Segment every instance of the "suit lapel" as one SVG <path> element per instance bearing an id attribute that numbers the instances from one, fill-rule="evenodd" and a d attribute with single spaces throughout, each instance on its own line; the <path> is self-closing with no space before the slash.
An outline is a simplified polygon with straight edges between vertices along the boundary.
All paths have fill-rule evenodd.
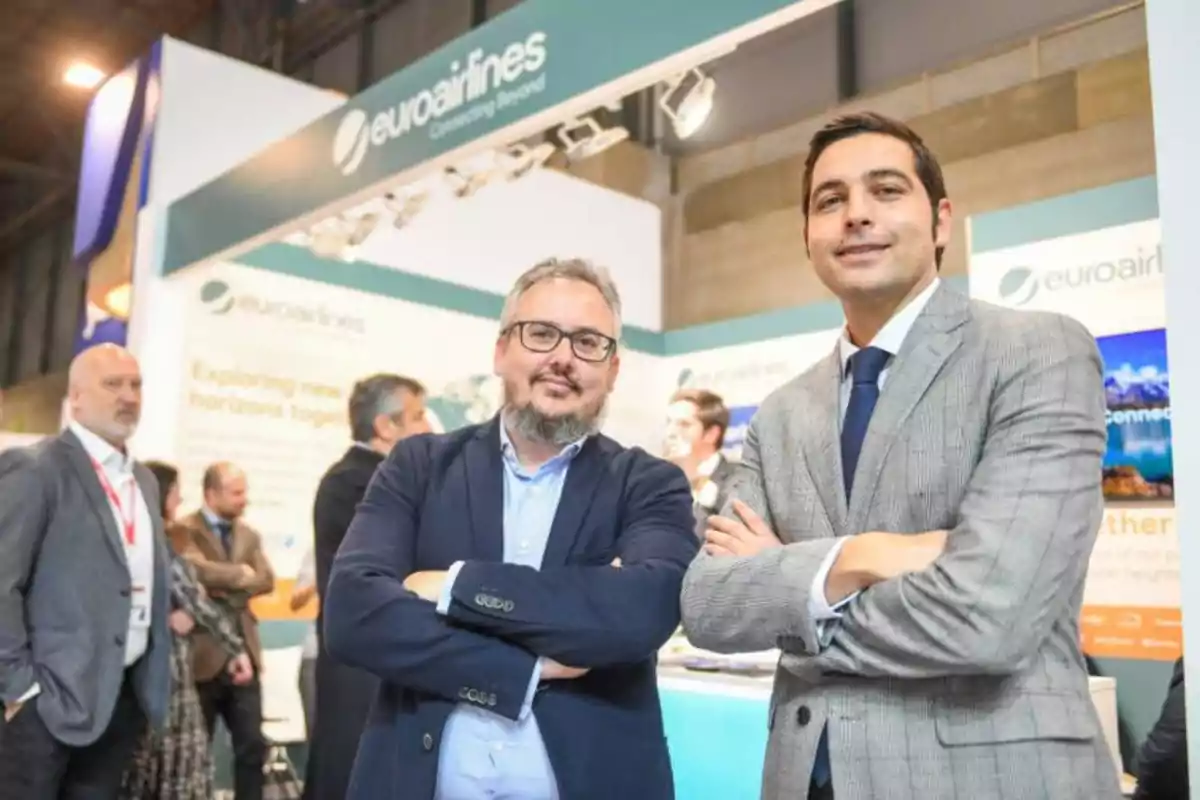
<path id="1" fill-rule="evenodd" d="M 964 296 L 943 286 L 936 291 L 906 337 L 900 351 L 893 360 L 864 440 L 854 481 L 849 520 L 852 531 L 858 531 L 864 523 L 880 479 L 886 458 L 901 429 L 950 357 L 962 343 L 961 327 L 968 320 L 968 304 Z"/>
<path id="2" fill-rule="evenodd" d="M 563 566 L 574 549 L 580 542 L 579 534 L 590 508 L 601 477 L 602 469 L 606 461 L 604 443 L 598 436 L 591 436 L 570 464 L 542 560 L 542 568 Z"/>
<path id="3" fill-rule="evenodd" d="M 466 490 L 474 555 L 481 560 L 499 562 L 503 560 L 503 465 L 501 456 L 499 430 L 500 419 L 498 414 L 491 423 L 482 427 L 465 447 Z"/>
<path id="4" fill-rule="evenodd" d="M 219 535 L 210 524 L 202 511 L 197 511 L 192 514 L 190 526 L 201 533 L 211 553 L 219 560 L 223 561 L 228 560 L 229 556 Z"/>
<path id="5" fill-rule="evenodd" d="M 68 462 L 84 490 L 88 503 L 101 525 L 104 537 L 116 559 L 123 565 L 127 565 L 125 551 L 112 509 L 91 461 L 78 438 L 68 430 L 60 437 Z"/>
<path id="6" fill-rule="evenodd" d="M 840 443 L 840 399 L 842 366 L 837 347 L 812 373 L 806 387 L 809 402 L 796 410 L 800 441 L 805 461 L 798 469 L 807 468 L 813 479 L 815 487 L 835 534 L 842 535 L 846 532 L 847 504 L 843 486 Z"/>

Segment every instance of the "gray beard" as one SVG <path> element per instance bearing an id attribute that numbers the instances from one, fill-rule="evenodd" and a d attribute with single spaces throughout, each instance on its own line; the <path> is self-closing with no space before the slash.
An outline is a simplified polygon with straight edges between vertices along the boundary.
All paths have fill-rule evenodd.
<path id="1" fill-rule="evenodd" d="M 604 416 L 605 404 L 603 400 L 600 406 L 594 413 L 569 414 L 558 416 L 548 416 L 539 412 L 530 404 L 522 406 L 506 405 L 504 420 L 512 433 L 529 441 L 542 443 L 561 448 L 598 432 Z"/>

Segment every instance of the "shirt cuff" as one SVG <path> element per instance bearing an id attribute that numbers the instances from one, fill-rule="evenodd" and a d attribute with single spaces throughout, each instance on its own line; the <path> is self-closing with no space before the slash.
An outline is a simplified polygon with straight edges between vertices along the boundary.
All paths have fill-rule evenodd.
<path id="1" fill-rule="evenodd" d="M 40 684 L 35 683 L 22 695 L 20 697 L 17 702 L 22 704 L 27 702 L 40 694 Z M 540 666 L 538 671 L 540 675 Z"/>
<path id="2" fill-rule="evenodd" d="M 533 700 L 534 700 L 541 678 L 543 663 L 543 659 L 539 657 L 535 663 L 527 690 L 526 696 L 518 717 L 518 721 L 523 721 L 531 713 Z"/>
<path id="3" fill-rule="evenodd" d="M 828 553 L 817 572 L 810 590 L 808 605 L 810 618 L 816 623 L 819 631 L 824 627 L 821 623 L 839 619 L 841 609 L 856 596 L 857 592 L 843 599 L 833 606 L 829 605 L 825 592 L 825 585 L 830 571 L 847 540 L 843 538 L 836 542 Z"/>
<path id="4" fill-rule="evenodd" d="M 442 615 L 447 615 L 452 601 L 452 592 L 454 583 L 464 563 L 463 561 L 458 561 L 451 565 L 447 573 L 436 607 L 437 612 Z"/>

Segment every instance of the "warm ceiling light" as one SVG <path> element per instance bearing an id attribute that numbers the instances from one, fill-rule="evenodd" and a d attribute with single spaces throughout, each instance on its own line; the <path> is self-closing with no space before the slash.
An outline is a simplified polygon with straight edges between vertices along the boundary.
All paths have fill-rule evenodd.
<path id="1" fill-rule="evenodd" d="M 85 62 L 73 62 L 64 73 L 63 80 L 67 85 L 84 89 L 92 89 L 102 83 L 106 76 L 104 72 L 92 65 Z"/>
<path id="2" fill-rule="evenodd" d="M 115 318 L 121 320 L 128 320 L 130 316 L 132 296 L 132 286 L 128 281 L 110 289 L 105 295 L 104 302 L 107 311 Z"/>

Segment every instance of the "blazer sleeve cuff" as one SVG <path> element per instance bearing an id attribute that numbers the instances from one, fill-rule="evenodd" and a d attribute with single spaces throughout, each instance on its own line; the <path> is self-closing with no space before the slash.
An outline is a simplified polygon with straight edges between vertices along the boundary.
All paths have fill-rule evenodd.
<path id="1" fill-rule="evenodd" d="M 459 561 L 451 565 L 447 572 L 436 607 L 437 612 L 442 616 L 446 616 L 449 612 L 451 604 L 454 598 L 453 589 L 458 576 L 465 562 Z"/>

